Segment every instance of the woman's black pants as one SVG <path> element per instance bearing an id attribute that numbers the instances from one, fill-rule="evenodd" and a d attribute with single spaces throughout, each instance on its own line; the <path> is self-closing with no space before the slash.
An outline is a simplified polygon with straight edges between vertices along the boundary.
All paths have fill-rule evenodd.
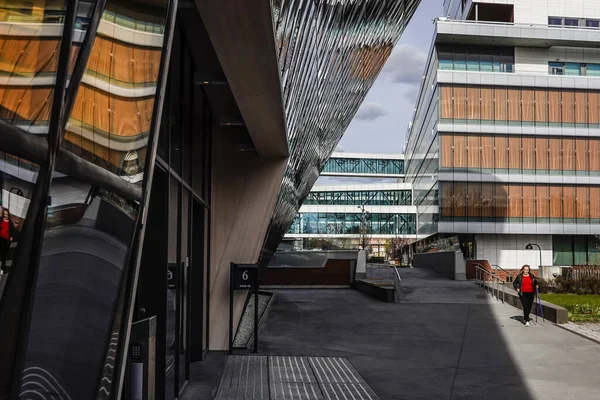
<path id="1" fill-rule="evenodd" d="M 0 267 L 4 272 L 8 272 L 8 268 L 6 264 L 7 262 L 7 258 L 10 248 L 10 241 L 3 238 L 0 238 L 0 259 L 1 263 Z"/>
<path id="2" fill-rule="evenodd" d="M 530 316 L 531 309 L 534 302 L 535 295 L 534 292 L 523 292 L 520 298 L 523 307 L 523 311 L 524 319 L 525 322 L 530 321 L 529 314 Z"/>

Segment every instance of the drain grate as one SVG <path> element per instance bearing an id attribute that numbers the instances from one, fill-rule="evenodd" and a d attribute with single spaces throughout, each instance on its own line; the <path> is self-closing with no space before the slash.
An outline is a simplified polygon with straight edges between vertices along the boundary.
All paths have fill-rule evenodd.
<path id="1" fill-rule="evenodd" d="M 379 400 L 379 398 L 362 378 L 348 360 L 344 358 L 328 357 L 303 357 L 281 356 L 262 357 L 250 356 L 230 356 L 227 363 L 216 397 L 217 400 L 348 400 Z"/>

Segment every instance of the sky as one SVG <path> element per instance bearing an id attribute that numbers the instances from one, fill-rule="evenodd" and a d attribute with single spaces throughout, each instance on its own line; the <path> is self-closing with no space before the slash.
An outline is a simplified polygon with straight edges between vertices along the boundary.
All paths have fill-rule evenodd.
<path id="1" fill-rule="evenodd" d="M 383 69 L 337 147 L 337 151 L 375 153 L 401 153 L 403 147 L 406 130 L 416 104 L 416 98 L 424 71 L 426 61 L 432 40 L 434 26 L 431 19 L 442 15 L 442 6 L 443 0 L 423 0 L 418 8 L 394 49 Z"/>
<path id="2" fill-rule="evenodd" d="M 427 58 L 433 37 L 434 26 L 432 19 L 443 15 L 443 0 L 422 0 L 414 15 L 391 54 L 388 60 L 338 145 L 336 151 L 361 153 L 402 153 L 405 142 L 405 134 L 414 109 Z M 387 179 L 335 177 L 320 177 L 315 185 L 341 185 L 384 182 L 394 182 Z"/>

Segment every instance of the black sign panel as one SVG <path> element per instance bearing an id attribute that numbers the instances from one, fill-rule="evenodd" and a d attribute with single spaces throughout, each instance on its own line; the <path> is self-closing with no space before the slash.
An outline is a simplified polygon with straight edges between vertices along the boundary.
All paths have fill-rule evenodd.
<path id="1" fill-rule="evenodd" d="M 234 276 L 233 283 L 233 290 L 238 290 L 255 289 L 257 285 L 257 278 L 258 270 L 257 265 L 253 264 L 235 264 L 233 271 Z"/>
<path id="2" fill-rule="evenodd" d="M 167 275 L 167 279 L 168 289 L 172 289 L 176 288 L 176 282 L 177 264 L 175 263 L 169 263 L 168 266 Z"/>

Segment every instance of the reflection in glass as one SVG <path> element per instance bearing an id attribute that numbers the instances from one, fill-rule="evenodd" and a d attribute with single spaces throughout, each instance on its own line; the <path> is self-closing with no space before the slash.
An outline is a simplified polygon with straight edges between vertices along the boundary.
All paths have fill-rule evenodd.
<path id="1" fill-rule="evenodd" d="M 112 323 L 114 308 L 137 212 L 138 205 L 105 190 L 68 176 L 56 174 L 52 182 L 51 192 L 52 204 L 49 208 L 37 281 L 22 384 L 22 398 L 29 390 L 35 390 L 48 399 L 59 388 L 72 399 L 94 398 L 99 372 L 103 363 L 107 336 Z"/>
<path id="2" fill-rule="evenodd" d="M 152 118 L 156 88 L 159 73 L 166 11 L 168 0 L 153 2 L 152 13 L 142 14 L 139 7 L 126 6 L 116 1 L 109 1 L 103 14 L 98 33 L 93 45 L 81 86 L 78 91 L 65 135 L 64 147 L 81 157 L 118 175 L 128 182 L 141 185 Z"/>
<path id="3" fill-rule="evenodd" d="M 13 260 L 29 205 L 29 200 L 38 177 L 39 166 L 28 161 L 4 152 L 0 152 L 0 212 L 9 214 L 5 217 L 0 214 L 0 261 L 3 274 L 0 278 L 0 298 L 2 294 L 7 276 L 13 266 Z"/>

